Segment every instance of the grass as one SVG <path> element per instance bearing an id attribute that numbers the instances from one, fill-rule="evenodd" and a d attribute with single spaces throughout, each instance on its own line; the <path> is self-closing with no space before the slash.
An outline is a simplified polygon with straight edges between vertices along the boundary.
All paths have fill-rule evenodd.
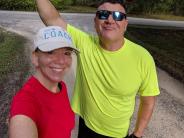
<path id="1" fill-rule="evenodd" d="M 64 6 L 58 11 L 62 12 L 71 13 L 95 13 L 96 12 L 96 8 L 87 6 Z"/>
<path id="2" fill-rule="evenodd" d="M 10 32 L 5 31 L 5 30 L 0 28 L 0 77 L 0 84 L 1 84 L 5 83 L 8 75 L 12 73 L 21 72 L 22 77 L 24 77 L 28 68 L 28 63 L 26 63 L 26 58 L 27 60 L 24 50 L 25 52 L 25 49 L 24 44 L 26 40 L 22 37 Z"/>
<path id="3" fill-rule="evenodd" d="M 7 131 L 8 127 L 6 123 L 6 120 L 8 116 L 11 100 L 13 96 L 16 92 L 21 87 L 29 73 L 30 67 L 28 55 L 24 54 L 27 52 L 28 53 L 26 48 L 25 45 L 26 39 L 20 36 L 10 32 L 5 31 L 4 29 L 0 28 L 0 112 L 1 110 L 0 119 L 0 127 L 0 133 L 1 131 L 0 137 L 7 137 Z"/>
<path id="4" fill-rule="evenodd" d="M 158 66 L 166 71 L 172 75 L 172 76 L 181 81 L 184 82 L 184 44 L 183 46 L 184 40 L 184 30 L 165 29 L 151 28 L 147 28 L 146 26 L 142 27 L 134 26 L 129 26 L 126 35 L 127 38 L 141 45 L 147 49 L 153 56 L 157 65 Z"/>

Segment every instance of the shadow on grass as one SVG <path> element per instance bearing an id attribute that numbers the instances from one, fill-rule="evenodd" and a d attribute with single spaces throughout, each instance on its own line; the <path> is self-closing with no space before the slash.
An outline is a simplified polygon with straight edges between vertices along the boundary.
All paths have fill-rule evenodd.
<path id="1" fill-rule="evenodd" d="M 141 45 L 147 49 L 152 55 L 153 56 L 158 67 L 159 67 L 168 72 L 172 76 L 177 79 L 184 83 L 184 34 L 184 30 L 174 29 L 162 28 L 152 28 L 145 26 L 139 27 L 141 26 L 129 26 L 129 27 L 126 33 L 126 37 L 131 40 Z"/>

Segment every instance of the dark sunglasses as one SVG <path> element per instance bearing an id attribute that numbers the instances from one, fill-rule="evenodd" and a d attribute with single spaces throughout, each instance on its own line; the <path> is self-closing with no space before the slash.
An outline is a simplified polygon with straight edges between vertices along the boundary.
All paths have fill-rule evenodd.
<path id="1" fill-rule="evenodd" d="M 121 20 L 126 19 L 126 14 L 118 11 L 113 11 L 103 10 L 98 10 L 96 13 L 96 17 L 97 15 L 98 19 L 103 20 L 107 20 L 108 19 L 110 14 L 112 14 L 113 19 L 116 21 L 123 21 Z"/>

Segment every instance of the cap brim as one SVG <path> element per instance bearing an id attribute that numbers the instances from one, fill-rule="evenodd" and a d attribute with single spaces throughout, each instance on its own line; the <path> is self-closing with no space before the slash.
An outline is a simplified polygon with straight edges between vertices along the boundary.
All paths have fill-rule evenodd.
<path id="1" fill-rule="evenodd" d="M 42 52 L 47 52 L 55 50 L 61 48 L 71 48 L 73 50 L 75 50 L 73 51 L 77 54 L 81 52 L 76 48 L 71 45 L 67 44 L 69 43 L 63 42 L 48 42 L 46 43 L 45 43 L 41 45 L 38 46 L 39 50 L 44 51 Z"/>

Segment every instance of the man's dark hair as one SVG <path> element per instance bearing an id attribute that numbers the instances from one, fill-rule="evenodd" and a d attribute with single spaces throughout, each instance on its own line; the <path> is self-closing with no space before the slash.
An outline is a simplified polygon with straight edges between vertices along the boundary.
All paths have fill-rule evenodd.
<path id="1" fill-rule="evenodd" d="M 105 3 L 119 4 L 125 9 L 126 9 L 126 3 L 125 5 L 126 1 L 127 0 L 103 0 L 99 1 L 99 2 L 97 6 L 98 7 Z"/>

